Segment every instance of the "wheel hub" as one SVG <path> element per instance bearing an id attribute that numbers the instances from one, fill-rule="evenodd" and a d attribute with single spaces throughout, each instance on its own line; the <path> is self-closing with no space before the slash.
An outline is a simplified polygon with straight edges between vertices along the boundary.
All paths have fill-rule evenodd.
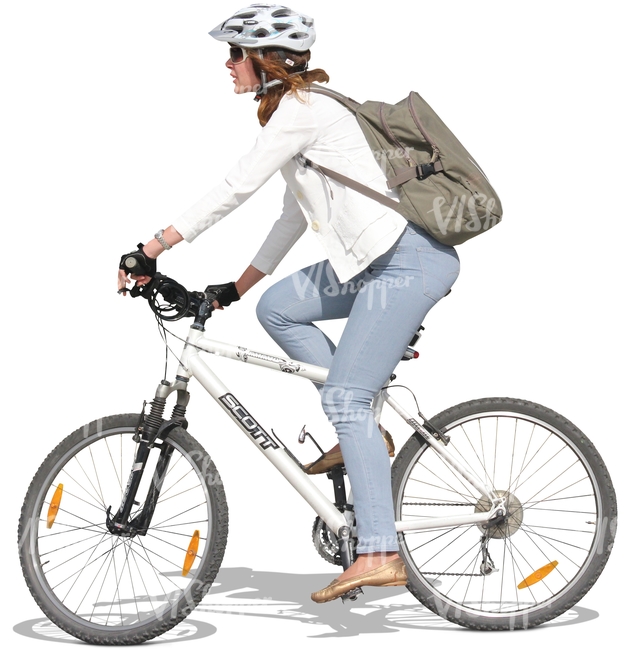
<path id="1" fill-rule="evenodd" d="M 496 525 L 490 526 L 483 524 L 478 525 L 481 531 L 492 538 L 498 538 L 502 539 L 510 537 L 519 530 L 523 521 L 523 508 L 521 503 L 517 497 L 507 490 L 496 490 L 495 493 L 498 497 L 505 499 L 506 512 L 502 521 Z M 475 508 L 475 513 L 488 512 L 491 510 L 491 502 L 487 497 L 482 497 L 477 502 Z"/>

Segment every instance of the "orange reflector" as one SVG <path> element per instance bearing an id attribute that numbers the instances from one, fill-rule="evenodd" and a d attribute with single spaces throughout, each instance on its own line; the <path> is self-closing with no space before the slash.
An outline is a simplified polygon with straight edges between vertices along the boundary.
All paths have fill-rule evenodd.
<path id="1" fill-rule="evenodd" d="M 185 577 L 189 572 L 196 557 L 198 549 L 200 537 L 200 532 L 196 529 L 190 541 L 184 562 L 182 572 L 182 576 Z"/>
<path id="2" fill-rule="evenodd" d="M 53 496 L 50 503 L 47 516 L 47 527 L 49 530 L 52 526 L 58 513 L 63 492 L 63 484 L 59 483 L 57 487 Z"/>
<path id="3" fill-rule="evenodd" d="M 553 561 L 548 564 L 542 567 L 523 580 L 518 586 L 518 589 L 523 589 L 529 587 L 538 582 L 544 579 L 557 565 L 559 561 Z"/>

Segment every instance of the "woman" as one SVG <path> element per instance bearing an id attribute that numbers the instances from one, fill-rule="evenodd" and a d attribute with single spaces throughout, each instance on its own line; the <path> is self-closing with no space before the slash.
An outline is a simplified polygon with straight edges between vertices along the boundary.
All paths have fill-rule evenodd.
<path id="1" fill-rule="evenodd" d="M 230 44 L 228 67 L 237 93 L 254 92 L 259 103 L 258 117 L 263 128 L 254 146 L 218 186 L 142 249 L 149 261 L 184 239 L 188 242 L 232 211 L 279 169 L 287 183 L 282 212 L 255 258 L 237 281 L 222 286 L 216 302 L 223 307 L 238 299 L 266 275 L 271 274 L 290 248 L 309 227 L 322 245 L 328 259 L 275 283 L 262 297 L 256 311 L 264 328 L 291 358 L 330 368 L 327 384 L 320 388 L 323 406 L 339 437 L 339 446 L 305 469 L 314 474 L 344 461 L 353 491 L 358 535 L 357 560 L 327 587 L 311 595 L 316 602 L 332 601 L 357 586 L 406 584 L 406 576 L 395 533 L 388 450 L 374 422 L 371 401 L 389 377 L 428 310 L 451 289 L 460 267 L 454 250 L 437 242 L 397 213 L 305 166 L 304 157 L 393 196 L 354 116 L 334 99 L 307 91 L 310 82 L 329 80 L 324 70 L 308 70 L 309 50 L 315 39 L 314 20 L 280 5 L 254 5 L 239 11 L 211 32 L 212 37 Z M 337 347 L 312 323 L 337 318 L 349 319 Z M 119 288 L 123 291 L 130 279 L 120 270 Z M 140 285 L 148 281 L 148 276 L 132 276 Z"/>

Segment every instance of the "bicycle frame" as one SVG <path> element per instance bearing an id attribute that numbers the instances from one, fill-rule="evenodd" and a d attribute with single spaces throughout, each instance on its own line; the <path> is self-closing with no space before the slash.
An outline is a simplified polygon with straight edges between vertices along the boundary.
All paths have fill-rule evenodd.
<path id="1" fill-rule="evenodd" d="M 165 399 L 174 392 L 187 396 L 189 378 L 194 377 L 321 518 L 337 536 L 341 528 L 352 524 L 316 486 L 277 437 L 267 431 L 220 380 L 200 356 L 201 351 L 249 364 L 289 374 L 322 384 L 327 379 L 328 369 L 273 355 L 254 351 L 244 347 L 218 342 L 206 338 L 203 331 L 191 327 L 181 356 L 175 382 L 169 385 L 162 384 L 157 388 L 156 397 Z M 411 415 L 404 410 L 388 393 L 385 387 L 374 400 L 373 409 L 377 420 L 384 404 L 390 405 L 395 412 L 430 444 L 441 457 L 492 503 L 490 511 L 457 516 L 432 518 L 426 521 L 396 521 L 396 531 L 402 532 L 448 528 L 455 526 L 487 524 L 490 520 L 505 514 L 504 498 L 498 496 L 475 476 L 469 468 L 454 460 L 443 442 L 437 439 Z"/>

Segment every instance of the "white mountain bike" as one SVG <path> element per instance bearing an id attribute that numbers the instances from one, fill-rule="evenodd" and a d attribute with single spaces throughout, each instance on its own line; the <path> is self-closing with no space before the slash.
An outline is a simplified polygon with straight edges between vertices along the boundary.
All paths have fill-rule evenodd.
<path id="1" fill-rule="evenodd" d="M 356 522 L 340 465 L 329 472 L 335 490 L 333 503 L 315 485 L 296 459 L 273 432 L 263 427 L 200 357 L 205 352 L 324 383 L 327 369 L 207 339 L 204 333 L 215 295 L 189 291 L 159 273 L 150 284 L 131 293 L 147 298 L 165 334 L 162 321 L 194 317 L 173 381 L 162 380 L 146 413 L 108 416 L 94 421 L 73 432 L 50 453 L 35 475 L 26 496 L 19 525 L 19 551 L 25 579 L 41 610 L 59 627 L 82 640 L 98 644 L 133 644 L 157 637 L 184 619 L 208 592 L 221 564 L 227 539 L 228 510 L 222 481 L 209 455 L 188 432 L 185 416 L 190 378 L 194 377 L 316 512 L 312 538 L 323 558 L 347 568 L 354 558 Z M 398 414 L 412 433 L 392 465 L 392 485 L 400 552 L 407 567 L 409 591 L 427 608 L 451 621 L 470 628 L 498 630 L 534 627 L 563 613 L 581 599 L 599 577 L 612 549 L 617 513 L 615 494 L 607 469 L 592 443 L 569 420 L 538 404 L 510 398 L 481 399 L 454 406 L 428 420 L 418 411 L 410 414 L 392 397 L 394 375 L 372 403 L 377 421 L 385 404 Z M 169 419 L 163 418 L 168 397 L 175 402 Z M 410 346 L 404 358 L 418 356 Z M 345 596 L 355 600 L 359 589 Z"/>

